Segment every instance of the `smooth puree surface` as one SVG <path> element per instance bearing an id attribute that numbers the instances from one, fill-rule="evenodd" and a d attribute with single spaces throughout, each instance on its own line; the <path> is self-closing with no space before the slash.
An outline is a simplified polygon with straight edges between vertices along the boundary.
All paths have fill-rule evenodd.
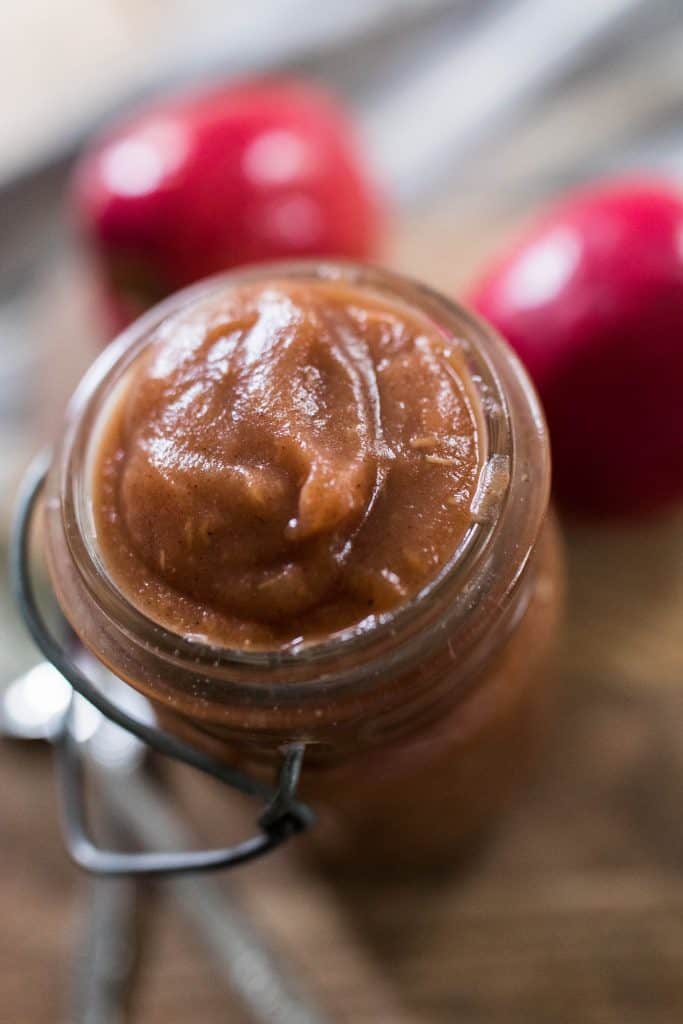
<path id="1" fill-rule="evenodd" d="M 350 628 L 367 628 L 420 591 L 452 556 L 467 529 L 480 466 L 476 396 L 460 348 L 422 315 L 395 300 L 343 282 L 286 279 L 226 287 L 164 321 L 131 369 L 106 414 L 93 459 L 93 508 L 98 547 L 108 574 L 127 598 L 148 616 L 180 634 L 231 647 L 273 649 L 303 641 L 317 641 Z"/>

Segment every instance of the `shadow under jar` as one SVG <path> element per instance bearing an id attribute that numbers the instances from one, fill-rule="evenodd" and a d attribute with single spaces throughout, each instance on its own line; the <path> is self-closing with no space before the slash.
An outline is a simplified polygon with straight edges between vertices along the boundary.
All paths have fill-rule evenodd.
<path id="1" fill-rule="evenodd" d="M 519 362 L 490 328 L 460 307 L 425 288 L 388 272 L 349 264 L 277 264 L 229 273 L 177 294 L 132 325 L 94 364 L 74 396 L 48 480 L 45 510 L 48 565 L 60 606 L 84 644 L 111 670 L 150 699 L 164 728 L 242 769 L 270 780 L 284 744 L 302 740 L 307 747 L 300 791 L 320 815 L 308 843 L 329 863 L 362 871 L 449 864 L 484 832 L 525 775 L 544 732 L 553 673 L 549 661 L 562 599 L 562 572 L 557 535 L 548 510 L 550 467 L 545 425 L 535 394 Z M 257 459 L 259 423 L 269 424 L 267 373 L 256 379 L 282 325 L 258 304 L 272 290 L 293 300 L 309 294 L 322 303 L 311 323 L 327 322 L 326 293 L 367 324 L 379 319 L 389 349 L 405 327 L 411 352 L 428 342 L 455 366 L 460 399 L 471 415 L 470 461 L 460 459 L 473 484 L 453 499 L 453 519 L 442 496 L 443 474 L 464 450 L 456 438 L 449 458 L 438 438 L 418 429 L 403 452 L 428 459 L 434 482 L 425 550 L 432 561 L 405 586 L 399 572 L 365 573 L 362 553 L 378 559 L 413 504 L 403 491 L 378 482 L 382 458 L 390 480 L 398 449 L 375 452 L 372 496 L 354 520 L 353 492 L 366 473 L 332 443 L 303 509 L 305 485 L 319 462 L 309 460 L 295 496 L 298 514 L 279 530 L 307 554 L 298 577 L 282 567 L 282 536 L 277 540 L 278 573 L 268 569 L 272 529 L 254 542 L 257 556 L 246 585 L 244 563 L 260 519 L 239 492 L 228 491 L 228 534 L 222 536 L 220 504 L 213 508 L 210 531 L 194 510 L 193 476 L 177 480 L 159 452 L 177 440 L 169 410 L 190 401 L 183 372 L 187 357 L 214 360 L 202 386 L 210 393 L 217 374 L 238 372 L 230 361 L 241 351 L 239 372 L 259 394 L 258 416 L 250 412 L 249 498 L 288 494 L 279 477 L 263 476 L 263 451 Z M 127 457 L 125 445 L 162 393 L 167 404 L 150 435 L 157 463 L 141 472 L 150 487 L 137 495 L 129 479 L 116 475 Z M 175 341 L 175 378 L 150 370 L 141 402 L 126 407 L 132 379 L 155 345 L 165 366 L 164 338 Z M 356 541 L 385 490 L 398 501 L 370 546 Z M 318 530 L 333 536 L 335 575 L 321 573 L 310 537 Z M 376 389 L 376 417 L 391 419 L 392 390 Z M 417 421 L 431 423 L 435 405 L 420 395 L 416 376 Z M 304 401 L 297 410 L 305 429 L 323 421 Z M 132 488 L 126 530 L 115 505 Z M 352 395 L 358 393 L 357 368 L 344 362 Z M 344 358 L 353 365 L 358 338 L 347 339 Z M 216 615 L 201 606 L 215 594 L 221 607 Z M 171 536 L 170 551 L 154 549 L 155 538 Z M 323 345 L 305 317 L 309 345 Z M 205 416 L 210 398 L 203 398 L 191 415 Z M 366 427 L 335 413 L 348 420 L 347 438 Z M 204 527 L 203 554 L 190 556 Z M 312 376 L 306 353 L 296 371 Z M 344 516 L 354 524 L 349 536 L 343 535 Z M 124 546 L 138 535 L 135 557 Z M 333 373 L 325 388 L 343 387 Z M 232 308 L 236 296 L 246 296 L 244 307 Z M 108 446 L 109 470 L 101 467 Z"/>

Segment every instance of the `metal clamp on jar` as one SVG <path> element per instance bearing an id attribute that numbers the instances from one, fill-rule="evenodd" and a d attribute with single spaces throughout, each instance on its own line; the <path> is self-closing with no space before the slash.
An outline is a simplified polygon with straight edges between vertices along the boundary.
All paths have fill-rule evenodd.
<path id="1" fill-rule="evenodd" d="M 557 539 L 548 511 L 550 466 L 545 424 L 535 395 L 517 359 L 486 325 L 440 295 L 387 272 L 351 264 L 279 264 L 226 274 L 174 296 L 137 322 L 95 362 L 75 395 L 64 433 L 47 472 L 36 470 L 23 491 L 13 555 L 14 575 L 22 611 L 36 642 L 79 694 L 161 754 L 184 762 L 266 803 L 258 836 L 230 849 L 172 854 L 121 854 L 96 849 L 86 835 L 78 764 L 66 730 L 60 742 L 67 841 L 74 858 L 91 871 L 158 873 L 232 866 L 267 852 L 308 827 L 318 817 L 310 841 L 320 856 L 335 864 L 386 868 L 451 862 L 494 818 L 521 779 L 541 736 L 550 687 L 547 666 L 561 600 L 562 576 Z M 415 317 L 461 358 L 477 416 L 478 469 L 464 534 L 427 582 L 398 605 L 354 628 L 279 647 L 221 645 L 154 619 L 111 579 L 93 518 L 93 454 L 116 396 L 135 362 L 178 312 L 198 309 L 236 288 L 266 286 L 271 280 L 292 282 L 292 288 L 328 281 L 350 290 L 357 306 L 378 296 L 401 316 Z M 78 639 L 64 644 L 49 631 L 35 599 L 28 564 L 29 526 L 44 487 L 45 551 L 59 607 Z M 107 697 L 80 668 L 74 652 L 80 645 L 149 701 L 156 720 L 151 724 L 134 717 Z"/>

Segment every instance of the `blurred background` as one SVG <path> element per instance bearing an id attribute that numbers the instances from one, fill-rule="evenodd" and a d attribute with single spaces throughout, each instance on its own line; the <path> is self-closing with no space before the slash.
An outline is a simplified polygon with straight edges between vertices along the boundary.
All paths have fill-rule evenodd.
<path id="1" fill-rule="evenodd" d="M 14 612 L 6 581 L 5 544 L 16 485 L 31 456 L 54 437 L 68 394 L 110 333 L 89 262 L 65 199 L 74 163 L 91 138 L 131 108 L 166 92 L 270 72 L 321 83 L 339 97 L 355 124 L 364 171 L 382 197 L 386 221 L 373 258 L 457 297 L 494 252 L 540 209 L 572 187 L 629 171 L 683 182 L 683 6 L 676 0 L 286 0 L 56 0 L 23 0 L 0 9 L 0 485 L 2 544 L 0 615 L 0 683 L 3 687 L 38 660 Z M 202 944 L 164 897 L 147 940 L 131 1021 L 295 1020 L 493 1022 L 670 1023 L 683 1015 L 683 832 L 680 825 L 683 767 L 682 671 L 683 553 L 680 512 L 675 507 L 648 521 L 567 526 L 571 598 L 562 674 L 566 679 L 563 729 L 542 780 L 505 830 L 500 843 L 468 877 L 369 894 L 360 888 L 332 894 L 289 867 L 256 869 L 232 895 L 316 995 L 327 1017 L 296 1016 L 299 1010 L 245 1010 L 244 975 L 250 961 L 242 948 L 242 983 L 224 966 L 240 926 L 209 959 Z M 73 996 L 75 963 L 90 940 L 85 884 L 68 865 L 59 839 L 47 753 L 0 742 L 2 846 L 0 850 L 0 1023 L 86 1020 Z"/>

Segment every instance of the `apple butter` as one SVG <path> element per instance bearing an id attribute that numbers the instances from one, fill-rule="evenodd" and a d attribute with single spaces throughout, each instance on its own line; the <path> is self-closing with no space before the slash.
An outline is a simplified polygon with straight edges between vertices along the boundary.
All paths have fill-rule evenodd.
<path id="1" fill-rule="evenodd" d="M 460 347 L 418 312 L 339 282 L 273 281 L 234 288 L 163 322 L 131 371 L 95 455 L 93 494 L 97 538 L 106 567 L 119 588 L 145 612 L 176 632 L 230 647 L 277 647 L 327 636 L 351 628 L 364 629 L 418 592 L 452 556 L 468 528 L 479 468 L 476 401 Z"/>

